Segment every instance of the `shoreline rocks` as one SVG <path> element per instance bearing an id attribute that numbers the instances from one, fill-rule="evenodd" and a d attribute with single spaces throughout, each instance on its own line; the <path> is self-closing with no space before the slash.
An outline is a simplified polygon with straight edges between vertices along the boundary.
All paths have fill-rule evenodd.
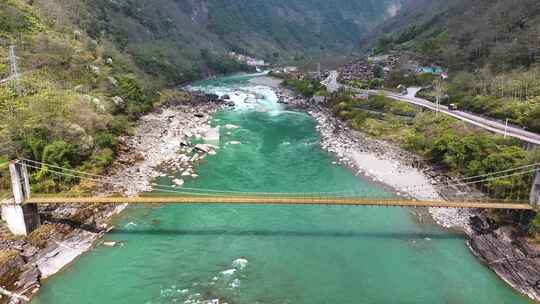
<path id="1" fill-rule="evenodd" d="M 170 106 L 155 111 L 142 117 L 139 125 L 136 129 L 133 136 L 124 140 L 126 153 L 118 157 L 118 164 L 114 165 L 106 181 L 111 181 L 106 192 L 111 193 L 119 193 L 130 196 L 153 190 L 151 183 L 152 180 L 164 174 L 161 169 L 169 168 L 179 172 L 187 172 L 185 176 L 196 176 L 194 169 L 195 164 L 209 155 L 215 154 L 218 147 L 212 144 L 219 142 L 219 128 L 211 128 L 210 123 L 211 116 L 221 107 L 211 99 L 206 102 L 195 102 Z M 191 139 L 204 140 L 207 144 L 191 145 Z M 144 159 L 134 157 L 139 153 L 144 154 Z M 181 186 L 183 182 L 175 181 L 176 186 Z"/>
<path id="2" fill-rule="evenodd" d="M 469 234 L 470 238 L 467 243 L 472 253 L 488 267 L 492 270 L 508 284 L 521 293 L 536 301 L 540 301 L 540 251 L 536 248 L 530 245 L 527 240 L 522 237 L 520 232 L 516 228 L 509 226 L 496 227 L 483 214 L 472 218 L 471 223 L 473 233 Z"/>
<path id="3" fill-rule="evenodd" d="M 438 188 L 432 185 L 447 182 L 451 179 L 430 166 L 425 164 L 413 154 L 403 150 L 387 142 L 369 138 L 361 133 L 353 130 L 336 118 L 327 108 L 311 104 L 305 100 L 300 103 L 289 104 L 289 108 L 305 110 L 317 121 L 317 129 L 321 136 L 321 147 L 335 156 L 335 162 L 349 167 L 357 175 L 362 176 L 378 184 L 389 187 L 399 196 L 405 194 L 409 197 L 420 199 L 449 199 L 456 198 L 457 193 L 472 193 L 472 195 L 482 195 L 469 188 Z M 540 249 L 530 245 L 520 232 L 510 226 L 492 227 L 486 217 L 477 210 L 441 208 L 429 208 L 430 215 L 441 227 L 462 230 L 468 238 L 467 244 L 472 253 L 483 263 L 514 289 L 536 301 L 540 301 Z M 410 179 L 426 186 L 423 187 L 410 187 Z M 405 178 L 397 179 L 400 175 Z"/>
<path id="4" fill-rule="evenodd" d="M 155 177 L 164 176 L 160 169 L 170 167 L 179 172 L 184 172 L 186 178 L 194 178 L 198 176 L 194 168 L 206 155 L 215 154 L 218 147 L 211 144 L 202 144 L 195 146 L 190 143 L 192 138 L 219 140 L 219 131 L 211 127 L 209 121 L 212 115 L 225 104 L 215 97 L 194 93 L 190 102 L 170 102 L 142 117 L 138 123 L 133 136 L 120 138 L 119 155 L 109 170 L 109 174 L 100 181 L 103 185 L 99 195 L 119 193 L 124 195 L 133 196 L 139 193 L 153 190 L 151 182 Z M 109 223 L 110 219 L 125 209 L 126 205 L 83 206 L 63 205 L 46 206 L 40 209 L 43 225 L 38 236 L 32 236 L 25 240 L 10 239 L 0 240 L 0 250 L 12 250 L 16 255 L 13 262 L 17 265 L 15 273 L 9 274 L 10 291 L 30 297 L 39 291 L 41 280 L 54 275 L 82 254 L 96 246 L 96 241 L 113 228 Z M 112 247 L 117 246 L 117 242 L 106 241 L 100 245 Z M 34 244 L 29 240 L 38 237 L 38 243 Z M 0 280 L 7 275 L 0 270 Z M 179 179 L 176 184 L 180 187 L 184 180 Z"/>

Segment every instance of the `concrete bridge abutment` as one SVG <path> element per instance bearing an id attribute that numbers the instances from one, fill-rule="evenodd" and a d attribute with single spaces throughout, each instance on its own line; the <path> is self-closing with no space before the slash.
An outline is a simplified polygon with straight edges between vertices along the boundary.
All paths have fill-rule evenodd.
<path id="1" fill-rule="evenodd" d="M 7 224 L 10 231 L 15 235 L 27 235 L 37 228 L 41 225 L 37 205 L 35 204 L 24 204 L 25 201 L 30 198 L 30 189 L 29 178 L 26 166 L 22 165 L 17 161 L 12 161 L 9 165 L 13 198 L 2 203 L 2 217 Z"/>
<path id="2" fill-rule="evenodd" d="M 536 170 L 536 174 L 532 184 L 530 195 L 530 203 L 537 211 L 540 210 L 540 170 Z"/>

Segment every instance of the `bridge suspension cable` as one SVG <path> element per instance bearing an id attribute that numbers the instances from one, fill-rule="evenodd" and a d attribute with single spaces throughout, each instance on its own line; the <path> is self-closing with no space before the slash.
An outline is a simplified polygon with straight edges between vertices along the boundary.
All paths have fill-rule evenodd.
<path id="1" fill-rule="evenodd" d="M 230 196 L 231 194 L 248 195 L 281 195 L 304 196 L 311 193 L 278 192 L 267 192 L 245 191 L 240 191 L 220 190 L 199 188 L 179 187 L 154 183 L 150 185 L 156 190 L 163 192 L 181 194 L 212 196 Z M 121 183 L 112 181 L 108 178 L 100 179 L 86 177 L 75 174 L 58 171 L 54 169 L 47 168 L 47 172 L 62 176 L 66 176 L 94 182 L 106 185 L 121 186 Z M 345 191 L 341 192 L 322 192 L 312 193 L 313 195 L 318 194 L 323 194 L 334 195 L 339 194 L 344 195 L 348 193 L 354 194 L 354 191 Z M 42 168 L 37 166 L 28 164 L 22 164 L 21 165 L 38 170 Z M 76 171 L 74 170 L 68 170 L 69 171 Z M 55 166 L 53 166 L 59 168 L 61 167 Z"/>
<path id="2" fill-rule="evenodd" d="M 275 192 L 241 191 L 212 189 L 181 187 L 152 183 L 151 185 L 154 190 L 169 193 L 192 195 L 217 196 L 230 196 L 231 194 L 240 195 L 274 195 L 307 196 L 313 197 L 325 195 L 340 196 L 346 197 L 348 195 L 353 195 L 358 193 L 354 191 L 344 191 L 322 192 L 311 193 Z M 406 189 L 419 189 L 436 186 L 441 189 L 459 186 L 466 186 L 516 176 L 523 175 L 537 171 L 538 168 L 524 170 L 538 165 L 537 163 L 500 171 L 451 181 L 454 183 L 441 183 L 430 185 L 419 185 L 415 187 L 409 187 Z M 90 181 L 97 183 L 115 186 L 122 186 L 122 184 L 114 181 L 109 177 L 89 173 L 32 160 L 24 159 L 20 164 L 35 169 L 40 170 L 45 166 L 47 172 L 58 175 Z M 490 177 L 479 180 L 466 182 L 460 182 L 481 177 Z M 503 175 L 498 175 L 502 173 L 510 173 Z M 522 171 L 515 172 L 517 169 Z M 65 170 L 72 173 L 64 172 Z M 25 162 L 33 163 L 33 165 Z"/>
<path id="3" fill-rule="evenodd" d="M 474 176 L 460 178 L 451 180 L 452 183 L 444 182 L 436 183 L 428 185 L 422 185 L 414 186 L 414 188 L 419 187 L 426 187 L 443 185 L 446 186 L 453 186 L 466 185 L 470 183 L 464 183 L 462 182 L 482 177 L 494 176 L 503 173 L 511 172 L 533 167 L 539 167 L 540 163 L 535 163 L 533 164 L 525 165 L 508 169 L 495 172 L 487 173 Z M 34 163 L 45 166 L 59 169 L 83 175 L 95 177 L 102 179 L 109 179 L 110 177 L 102 175 L 93 174 L 85 172 L 58 166 L 28 159 L 22 158 L 21 160 Z M 225 191 L 212 189 L 192 188 L 184 188 L 182 189 L 199 190 L 206 190 L 212 192 L 231 192 L 229 193 L 240 192 L 238 191 Z M 529 171 L 525 171 L 524 173 L 534 172 L 540 169 L 536 168 Z M 481 180 L 477 182 L 484 182 L 487 180 Z M 160 186 L 168 186 L 164 185 L 154 184 Z M 505 175 L 507 176 L 502 176 L 503 178 L 511 175 Z"/>
<path id="4" fill-rule="evenodd" d="M 461 178 L 454 181 L 461 181 L 475 179 L 480 177 L 484 177 L 496 175 L 502 173 L 510 172 L 519 170 L 532 167 L 536 167 L 540 166 L 540 163 L 533 163 L 535 164 L 531 164 L 513 168 L 508 169 L 495 172 L 478 175 L 474 176 Z M 538 170 L 538 168 L 537 168 L 534 170 Z"/>
<path id="5" fill-rule="evenodd" d="M 487 173 L 474 176 L 460 178 L 451 180 L 453 183 L 450 185 L 460 185 L 462 181 L 472 180 L 477 178 L 497 175 L 503 173 L 521 170 L 522 169 L 534 167 L 539 167 L 540 163 L 533 163 L 535 164 L 530 164 L 512 168 L 495 172 Z M 108 176 L 93 174 L 85 172 L 67 168 L 58 166 L 51 164 L 46 163 L 23 158 L 21 160 L 49 167 L 60 169 L 66 171 L 77 173 L 83 175 L 95 177 L 103 179 L 108 179 Z M 438 183 L 431 184 L 431 186 L 444 185 L 448 185 L 448 182 L 442 182 Z M 426 185 L 424 185 L 417 185 L 422 187 Z M 533 171 L 539 170 L 537 169 L 531 170 Z M 214 191 L 219 191 L 218 189 Z"/>
<path id="6" fill-rule="evenodd" d="M 409 188 L 410 189 L 420 189 L 433 186 L 437 186 L 438 189 L 451 188 L 451 187 L 464 186 L 487 182 L 490 181 L 497 180 L 510 177 L 524 175 L 529 173 L 533 173 L 539 171 L 540 169 L 536 168 L 528 170 L 517 172 L 510 174 L 500 176 L 496 176 L 480 180 L 468 182 L 446 183 L 440 183 L 428 185 L 420 185 Z M 503 172 L 511 172 L 511 170 L 506 170 Z M 491 177 L 495 174 L 490 174 Z"/>

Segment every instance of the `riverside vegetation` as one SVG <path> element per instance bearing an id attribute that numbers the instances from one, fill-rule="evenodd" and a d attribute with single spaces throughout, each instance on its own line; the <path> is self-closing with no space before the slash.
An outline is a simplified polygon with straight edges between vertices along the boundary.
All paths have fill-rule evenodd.
<path id="1" fill-rule="evenodd" d="M 357 99 L 352 92 L 343 90 L 333 94 L 328 94 L 317 87 L 313 80 L 302 80 L 288 79 L 283 84 L 291 87 L 307 97 L 318 95 L 328 95 L 328 105 L 337 117 L 350 123 L 352 128 L 374 137 L 383 139 L 398 144 L 405 149 L 421 156 L 434 165 L 441 167 L 451 175 L 469 177 L 505 170 L 540 161 L 540 153 L 539 149 L 529 150 L 523 149 L 517 140 L 474 129 L 465 123 L 444 115 L 438 115 L 406 103 L 393 100 L 381 95 L 372 95 L 367 99 Z M 527 201 L 530 188 L 530 178 L 514 177 L 510 179 L 492 181 L 486 184 L 482 190 L 494 198 L 503 199 L 517 198 Z M 538 238 L 540 231 L 540 216 L 537 215 L 529 224 L 528 233 Z M 502 221 L 513 221 L 513 214 L 500 213 L 496 216 Z"/>
<path id="2" fill-rule="evenodd" d="M 75 168 L 96 174 L 104 170 L 115 157 L 118 146 L 118 136 L 130 133 L 134 122 L 145 112 L 171 99 L 190 100 L 186 92 L 163 88 L 172 80 L 180 82 L 182 78 L 154 77 L 153 68 L 140 63 L 136 57 L 124 53 L 116 42 L 104 38 L 96 39 L 70 22 L 66 11 L 66 18 L 59 18 L 61 8 L 52 4 L 36 3 L 25 1 L 11 0 L 0 3 L 0 37 L 3 41 L 1 57 L 7 58 L 7 46 L 14 42 L 22 76 L 19 84 L 12 82 L 0 87 L 0 113 L 1 117 L 0 134 L 3 161 L 16 156 L 44 162 L 68 168 Z M 199 53 L 204 62 L 199 65 L 210 73 L 227 73 L 247 69 L 246 66 L 203 49 Z M 34 190 L 53 191 L 66 191 L 78 183 L 76 179 L 59 182 L 48 175 L 45 167 L 31 175 Z M 5 63 L 0 68 L 0 78 L 7 78 L 9 68 Z M 7 186 L 6 171 L 2 168 L 1 186 Z"/>
<path id="3" fill-rule="evenodd" d="M 540 66 L 540 38 L 538 31 L 540 8 L 538 1 L 531 0 L 517 1 L 500 0 L 496 1 L 474 1 L 414 0 L 406 3 L 397 17 L 387 20 L 371 33 L 371 39 L 364 40 L 363 47 L 375 54 L 381 54 L 391 51 L 406 55 L 424 64 L 441 66 L 449 71 L 449 78 L 443 82 L 434 83 L 437 77 L 425 74 L 417 75 L 400 70 L 394 71 L 385 79 L 376 79 L 369 83 L 352 84 L 365 88 L 394 88 L 398 85 L 427 87 L 418 96 L 434 101 L 439 96 L 443 105 L 455 104 L 459 109 L 476 113 L 511 123 L 533 132 L 540 132 Z M 515 141 L 473 130 L 449 118 L 420 112 L 404 104 L 392 105 L 382 97 L 372 97 L 366 102 L 353 101 L 348 95 L 334 99 L 334 108 L 338 115 L 351 120 L 354 126 L 376 136 L 380 136 L 398 142 L 408 149 L 425 156 L 436 164 L 441 164 L 451 171 L 467 176 L 516 165 L 538 161 L 538 150 L 526 151 Z M 356 103 L 364 103 L 363 107 L 389 112 L 374 119 L 358 108 Z M 529 231 L 538 233 L 540 218 L 538 215 L 531 223 Z M 490 190 L 504 189 L 505 185 L 489 184 Z M 402 115 L 405 108 L 410 119 L 404 119 Z M 393 107 L 399 107 L 398 114 Z M 523 193 L 527 185 L 523 183 Z"/>
<path id="4" fill-rule="evenodd" d="M 72 168 L 78 168 L 93 172 L 100 172 L 115 158 L 118 135 L 129 133 L 133 122 L 143 113 L 177 94 L 172 89 L 164 93 L 163 88 L 210 76 L 248 70 L 248 67 L 227 57 L 227 52 L 231 50 L 277 62 L 297 60 L 320 51 L 320 42 L 326 43 L 325 52 L 330 53 L 353 48 L 361 34 L 392 15 L 387 11 L 396 1 L 361 1 L 339 0 L 339 5 L 329 4 L 323 1 L 314 6 L 306 0 L 278 1 L 270 5 L 261 0 L 230 5 L 222 1 L 181 0 L 177 1 L 164 0 L 152 2 L 136 0 L 127 2 L 54 0 L 50 1 L 8 0 L 0 2 L 0 57 L 7 58 L 9 45 L 15 45 L 22 77 L 18 88 L 13 81 L 0 88 L 1 111 L 0 142 L 5 150 L 7 145 L 11 151 L 1 156 L 3 161 L 15 155 Z M 66 190 L 78 181 L 63 186 L 51 179 L 45 182 L 46 172 L 32 175 L 34 185 L 50 190 Z M 305 10 L 321 12 L 320 18 L 307 13 L 302 25 L 294 16 Z M 8 62 L 0 62 L 0 79 L 9 77 Z M 277 5 L 283 14 L 271 13 Z M 1 184 L 6 185 L 6 179 L 0 178 Z M 232 25 L 241 20 L 242 24 Z"/>
<path id="5" fill-rule="evenodd" d="M 155 77 L 150 67 L 140 64 L 131 54 L 124 52 L 113 40 L 93 37 L 83 28 L 78 27 L 67 18 L 57 18 L 62 7 L 52 2 L 41 2 L 10 0 L 0 2 L 0 58 L 7 58 L 9 45 L 15 45 L 18 65 L 21 75 L 19 83 L 12 81 L 0 87 L 0 193 L 2 200 L 9 194 L 10 182 L 8 169 L 5 163 L 12 158 L 25 158 L 71 169 L 75 169 L 95 174 L 103 174 L 124 147 L 121 137 L 132 133 L 136 121 L 146 112 L 168 101 L 182 102 L 191 100 L 190 93 L 166 88 L 170 82 L 167 78 Z M 16 272 L 16 276 L 1 276 L 7 280 L 0 285 L 11 288 L 16 277 L 23 276 L 32 284 L 39 279 L 34 266 L 24 265 L 26 261 L 21 256 L 21 244 L 42 244 L 54 245 L 56 241 L 73 241 L 78 246 L 85 240 L 85 246 L 91 246 L 91 242 L 97 235 L 79 229 L 88 218 L 109 212 L 101 207 L 90 206 L 64 216 L 71 226 L 63 224 L 44 224 L 24 240 L 18 240 L 1 229 L 2 248 L 8 248 L 6 252 L 0 249 L 0 254 L 3 258 L 0 267 Z M 32 191 L 45 192 L 81 192 L 94 190 L 96 184 L 85 182 L 81 183 L 77 178 L 59 178 L 50 173 L 46 166 L 31 171 Z M 224 73 L 246 69 L 243 65 L 231 61 L 215 59 L 214 55 L 203 50 L 200 55 L 213 63 L 200 65 L 210 73 Z M 8 78 L 9 66 L 2 61 L 0 65 L 0 79 Z M 10 254 L 13 242 L 18 243 L 17 255 Z M 36 250 L 29 254 L 35 259 Z"/>

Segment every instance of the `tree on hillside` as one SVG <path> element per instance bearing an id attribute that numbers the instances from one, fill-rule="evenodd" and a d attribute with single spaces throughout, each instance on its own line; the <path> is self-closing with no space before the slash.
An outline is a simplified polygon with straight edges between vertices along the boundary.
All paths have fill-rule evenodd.
<path id="1" fill-rule="evenodd" d="M 439 106 L 442 100 L 446 94 L 448 87 L 448 86 L 445 81 L 440 78 L 438 78 L 433 81 L 433 86 L 436 99 L 437 109 L 437 113 L 439 110 Z"/>

